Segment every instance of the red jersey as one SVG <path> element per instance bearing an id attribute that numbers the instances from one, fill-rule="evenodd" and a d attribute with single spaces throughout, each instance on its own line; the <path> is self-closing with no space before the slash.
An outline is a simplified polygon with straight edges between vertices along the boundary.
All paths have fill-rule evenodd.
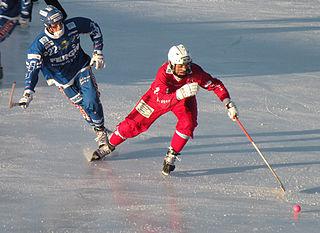
<path id="1" fill-rule="evenodd" d="M 179 101 L 176 97 L 176 90 L 180 88 L 187 83 L 197 82 L 199 86 L 209 91 L 213 91 L 218 97 L 222 101 L 226 98 L 231 98 L 226 88 L 222 82 L 218 79 L 213 77 L 202 69 L 200 66 L 194 63 L 191 64 L 191 72 L 182 79 L 179 80 L 178 78 L 174 76 L 173 72 L 168 62 L 165 62 L 159 69 L 157 73 L 154 81 L 151 85 L 150 90 L 145 94 L 152 98 L 151 102 L 157 101 L 159 107 L 159 103 L 164 108 L 170 107 L 175 104 Z"/>
<path id="2" fill-rule="evenodd" d="M 226 98 L 230 98 L 228 91 L 220 80 L 203 71 L 201 67 L 196 64 L 192 63 L 190 73 L 182 79 L 174 76 L 169 64 L 167 62 L 160 67 L 157 73 L 154 81 L 151 85 L 149 89 L 141 98 L 133 109 L 125 119 L 125 120 L 118 124 L 116 134 L 119 136 L 112 136 L 109 141 L 114 145 L 118 145 L 127 138 L 132 138 L 145 131 L 150 127 L 152 123 L 162 115 L 170 111 L 174 113 L 178 120 L 176 127 L 176 131 L 179 135 L 174 138 L 184 138 L 183 144 L 186 142 L 186 137 L 193 137 L 193 132 L 198 123 L 197 122 L 197 107 L 196 96 L 191 96 L 181 100 L 176 99 L 176 90 L 188 83 L 197 82 L 199 86 L 209 91 L 213 91 L 222 102 Z M 175 148 L 180 148 L 173 141 Z M 180 151 L 182 148 L 176 150 Z"/>

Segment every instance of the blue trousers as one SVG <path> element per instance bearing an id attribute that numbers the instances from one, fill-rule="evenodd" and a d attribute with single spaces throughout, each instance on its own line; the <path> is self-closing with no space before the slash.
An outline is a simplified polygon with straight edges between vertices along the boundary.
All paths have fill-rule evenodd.
<path id="1" fill-rule="evenodd" d="M 88 68 L 77 74 L 74 81 L 74 84 L 64 89 L 63 90 L 65 94 L 70 100 L 80 111 L 86 120 L 90 125 L 95 127 L 99 127 L 104 125 L 104 118 L 103 109 L 102 105 L 100 101 L 100 94 L 93 74 L 91 68 Z"/>

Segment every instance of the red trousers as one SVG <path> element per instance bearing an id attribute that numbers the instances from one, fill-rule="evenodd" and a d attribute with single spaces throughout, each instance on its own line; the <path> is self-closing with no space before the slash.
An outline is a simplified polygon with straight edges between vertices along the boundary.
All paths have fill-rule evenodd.
<path id="1" fill-rule="evenodd" d="M 193 137 L 193 132 L 197 125 L 197 102 L 195 96 L 184 99 L 179 101 L 175 104 L 170 106 L 162 103 L 158 103 L 157 101 L 153 99 L 154 95 L 149 91 L 140 99 L 133 110 L 129 114 L 125 119 L 125 120 L 118 124 L 117 129 L 110 138 L 110 143 L 116 146 L 125 140 L 125 139 L 134 137 L 147 130 L 152 124 L 156 120 L 162 115 L 170 111 L 177 117 L 176 132 L 173 138 L 181 137 L 184 141 L 183 145 L 177 146 L 174 149 L 178 152 L 183 148 L 189 137 Z"/>

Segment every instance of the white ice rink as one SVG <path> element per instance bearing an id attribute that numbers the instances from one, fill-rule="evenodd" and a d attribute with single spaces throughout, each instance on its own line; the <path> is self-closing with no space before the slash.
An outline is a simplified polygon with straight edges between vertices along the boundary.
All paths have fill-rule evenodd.
<path id="1" fill-rule="evenodd" d="M 127 115 L 141 95 L 146 91 L 153 80 L 158 68 L 166 59 L 168 49 L 174 44 L 183 43 L 190 49 L 194 62 L 199 64 L 208 72 L 220 78 L 227 87 L 240 113 L 240 119 L 266 158 L 277 173 L 288 191 L 282 196 L 278 184 L 237 124 L 230 121 L 222 104 L 214 95 L 203 90 L 198 94 L 199 122 L 194 139 L 187 144 L 171 177 L 163 178 L 161 174 L 162 162 L 177 122 L 172 113 L 163 116 L 145 133 L 120 145 L 115 152 L 113 158 L 90 164 L 84 159 L 84 151 L 95 148 L 94 133 L 81 117 L 79 113 L 55 87 L 48 87 L 41 76 L 36 91 L 35 97 L 27 110 L 16 107 L 8 110 L 8 97 L 12 82 L 17 81 L 14 99 L 18 100 L 23 93 L 26 49 L 43 26 L 39 23 L 38 10 L 45 6 L 42 0 L 34 5 L 33 20 L 28 30 L 17 27 L 11 36 L 0 45 L 4 77 L 0 84 L 0 232 L 26 233 L 43 232 L 47 233 L 158 232 L 226 233 L 237 232 L 249 232 L 318 233 L 320 224 L 320 105 L 319 101 L 320 87 L 320 3 L 316 0 L 255 0 L 140 0 L 104 0 L 88 1 L 67 0 L 60 1 L 70 17 L 79 16 L 88 17 L 98 22 L 103 32 L 105 45 L 106 69 L 94 72 L 98 81 L 105 114 L 106 126 L 112 129 Z M 93 51 L 91 42 L 85 34 L 82 38 L 83 46 L 89 55 Z M 297 203 L 301 204 L 302 212 L 298 215 L 293 215 L 292 206 Z"/>

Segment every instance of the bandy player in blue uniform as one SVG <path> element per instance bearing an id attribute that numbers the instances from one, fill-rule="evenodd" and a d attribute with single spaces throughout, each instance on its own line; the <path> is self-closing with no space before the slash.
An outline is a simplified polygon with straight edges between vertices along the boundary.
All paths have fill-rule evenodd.
<path id="1" fill-rule="evenodd" d="M 55 84 L 81 112 L 85 119 L 94 129 L 97 136 L 96 140 L 100 149 L 106 144 L 106 129 L 104 126 L 104 121 L 103 108 L 99 96 L 100 95 L 91 69 L 91 65 L 98 69 L 104 68 L 104 58 L 102 53 L 103 45 L 103 38 L 99 26 L 89 18 L 77 17 L 64 20 L 62 12 L 53 6 L 49 5 L 44 9 L 40 11 L 40 18 L 43 22 L 45 27 L 43 32 L 39 34 L 31 45 L 27 52 L 25 83 L 25 89 L 22 97 L 19 102 L 23 108 L 27 108 L 32 100 L 38 80 L 39 71 L 41 70 L 46 80 L 49 85 Z M 91 58 L 84 52 L 80 45 L 80 36 L 83 32 L 89 34 L 93 43 L 94 50 Z"/>
<path id="2" fill-rule="evenodd" d="M 27 28 L 31 19 L 32 14 L 33 2 L 38 0 L 0 0 L 0 43 L 10 36 L 14 29 L 19 23 L 22 28 Z M 58 0 L 44 0 L 48 5 L 52 5 L 58 8 L 62 12 L 64 19 L 68 16 L 65 11 L 61 5 Z M 3 77 L 3 69 L 1 65 L 1 51 L 0 53 L 0 79 L 4 78 Z"/>
<path id="3" fill-rule="evenodd" d="M 31 18 L 32 4 L 32 0 L 0 0 L 0 11 L 1 27 L 3 27 L 4 26 L 2 21 L 6 19 L 6 20 L 10 20 L 15 22 L 15 23 L 19 21 L 22 27 L 23 26 L 27 26 L 28 20 L 29 22 Z"/>
<path id="4" fill-rule="evenodd" d="M 10 36 L 10 35 L 13 31 L 18 23 L 23 27 L 26 27 L 28 23 L 31 18 L 32 2 L 31 0 L 0 0 L 0 43 Z M 0 79 L 4 78 L 3 77 L 3 69 L 1 65 L 1 50 L 0 53 Z"/>

